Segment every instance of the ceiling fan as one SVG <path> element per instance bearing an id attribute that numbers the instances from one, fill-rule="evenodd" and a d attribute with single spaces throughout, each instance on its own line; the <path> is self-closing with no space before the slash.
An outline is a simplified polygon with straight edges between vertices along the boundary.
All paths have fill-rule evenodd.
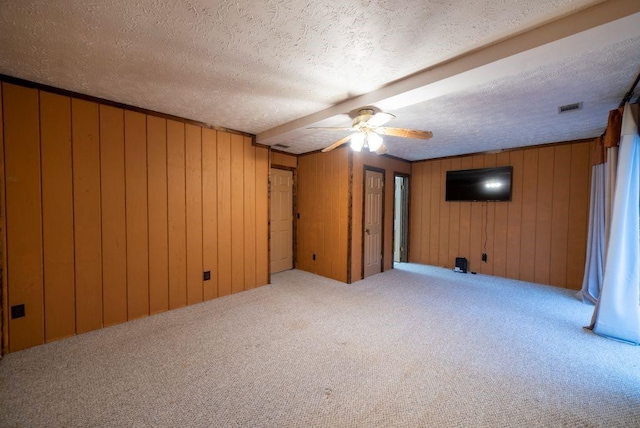
<path id="1" fill-rule="evenodd" d="M 397 137 L 429 140 L 433 136 L 432 132 L 415 130 L 400 128 L 391 128 L 382 126 L 395 117 L 393 114 L 379 111 L 376 112 L 373 108 L 362 108 L 357 111 L 352 122 L 352 126 L 348 128 L 340 127 L 310 127 L 307 129 L 321 129 L 351 131 L 351 135 L 341 139 L 321 151 L 328 152 L 348 142 L 351 142 L 350 146 L 355 151 L 361 151 L 363 147 L 368 148 L 370 152 L 374 152 L 379 155 L 389 151 L 383 140 L 382 135 L 396 136 Z"/>

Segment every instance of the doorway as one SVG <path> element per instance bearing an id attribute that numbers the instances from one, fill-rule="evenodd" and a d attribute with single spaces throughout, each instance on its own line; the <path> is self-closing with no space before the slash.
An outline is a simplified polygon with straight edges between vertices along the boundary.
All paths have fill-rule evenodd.
<path id="1" fill-rule="evenodd" d="M 383 227 L 383 200 L 384 178 L 384 171 L 365 167 L 365 187 L 363 233 L 363 256 L 364 260 L 363 267 L 363 278 L 382 272 L 383 249 L 382 251 Z"/>
<path id="2" fill-rule="evenodd" d="M 270 228 L 271 260 L 271 274 L 291 269 L 293 268 L 293 171 L 285 170 L 274 168 L 270 168 L 271 190 Z"/>
<path id="3" fill-rule="evenodd" d="M 393 236 L 394 240 L 393 253 L 393 262 L 408 262 L 408 229 L 409 197 L 409 176 L 397 173 L 394 175 L 394 225 Z"/>

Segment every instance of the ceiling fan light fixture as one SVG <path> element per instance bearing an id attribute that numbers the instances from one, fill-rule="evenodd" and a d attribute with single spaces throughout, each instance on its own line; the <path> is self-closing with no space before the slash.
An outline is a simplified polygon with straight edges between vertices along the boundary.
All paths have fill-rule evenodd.
<path id="1" fill-rule="evenodd" d="M 361 151 L 363 146 L 364 146 L 365 135 L 364 134 L 360 132 L 355 132 L 351 137 L 351 142 L 350 147 L 351 145 L 352 150 L 359 152 Z"/>
<path id="2" fill-rule="evenodd" d="M 387 135 L 395 137 L 426 140 L 433 137 L 432 132 L 401 128 L 389 127 L 383 127 L 384 124 L 395 117 L 392 113 L 381 112 L 373 108 L 362 108 L 357 111 L 357 116 L 354 118 L 350 127 L 310 127 L 307 129 L 320 129 L 329 130 L 350 131 L 351 134 L 322 149 L 322 152 L 328 152 L 349 142 L 352 150 L 359 152 L 364 148 L 373 153 L 383 154 L 389 151 L 384 143 L 383 136 Z"/>
<path id="3" fill-rule="evenodd" d="M 381 155 L 387 153 L 388 151 L 388 146 L 387 148 L 386 144 L 382 143 L 378 149 L 374 152 L 378 155 Z"/>
<path id="4" fill-rule="evenodd" d="M 383 143 L 383 138 L 378 134 L 374 132 L 372 132 L 367 135 L 367 139 L 369 150 L 373 152 L 377 152 L 378 148 L 379 150 Z"/>

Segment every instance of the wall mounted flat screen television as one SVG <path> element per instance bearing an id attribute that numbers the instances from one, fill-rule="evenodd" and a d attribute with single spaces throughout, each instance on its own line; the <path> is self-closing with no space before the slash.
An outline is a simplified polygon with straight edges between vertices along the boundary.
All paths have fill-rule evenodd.
<path id="1" fill-rule="evenodd" d="M 446 201 L 511 201 L 512 176 L 513 166 L 505 166 L 501 167 L 451 171 L 446 171 Z"/>

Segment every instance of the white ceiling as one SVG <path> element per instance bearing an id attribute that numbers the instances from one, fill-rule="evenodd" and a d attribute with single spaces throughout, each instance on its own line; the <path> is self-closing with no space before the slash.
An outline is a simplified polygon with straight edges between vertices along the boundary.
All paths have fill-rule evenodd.
<path id="1" fill-rule="evenodd" d="M 359 106 L 373 104 L 398 116 L 388 126 L 432 130 L 435 138 L 427 142 L 385 137 L 392 155 L 413 160 L 598 136 L 605 126 L 608 110 L 615 108 L 640 69 L 640 2 L 625 0 L 468 0 L 464 1 L 266 0 L 261 2 L 197 0 L 186 1 L 162 0 L 3 0 L 0 6 L 0 73 L 257 135 L 259 143 L 289 145 L 293 154 L 320 149 L 347 134 L 305 130 L 311 125 L 349 125 L 348 112 Z M 583 101 L 583 111 L 557 116 L 557 105 Z"/>

